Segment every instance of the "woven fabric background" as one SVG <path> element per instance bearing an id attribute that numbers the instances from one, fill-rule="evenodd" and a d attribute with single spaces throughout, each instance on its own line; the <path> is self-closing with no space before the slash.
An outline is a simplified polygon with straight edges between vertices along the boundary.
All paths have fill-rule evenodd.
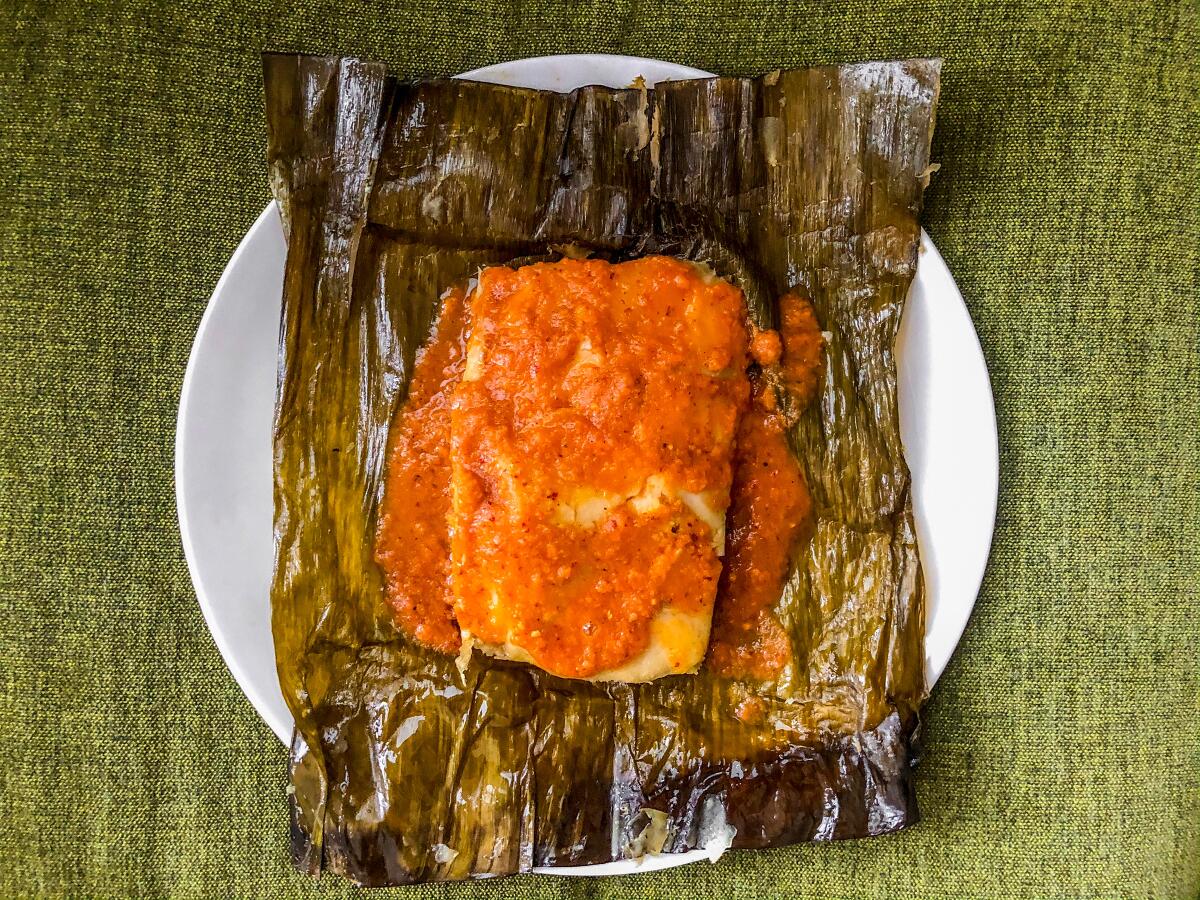
<path id="1" fill-rule="evenodd" d="M 654 56 L 735 75 L 814 63 L 937 54 L 946 60 L 926 224 L 966 295 L 990 366 L 999 417 L 1002 485 L 993 557 L 971 625 L 928 706 L 919 789 L 926 821 L 905 834 L 875 841 L 729 854 L 717 864 L 597 882 L 523 876 L 497 883 L 409 888 L 397 897 L 602 897 L 1196 897 L 1200 890 L 1200 54 L 1195 0 L 1134 4 L 871 0 L 836 2 L 499 2 L 396 5 L 362 0 L 179 4 L 0 3 L 0 856 L 0 896 L 346 896 L 346 885 L 297 876 L 286 863 L 285 752 L 236 687 L 201 620 L 180 548 L 172 483 L 173 428 L 184 367 L 205 302 L 234 247 L 268 199 L 259 53 L 263 48 L 352 53 L 384 61 L 404 74 L 447 74 L 506 59 L 557 52 L 604 51 Z"/>

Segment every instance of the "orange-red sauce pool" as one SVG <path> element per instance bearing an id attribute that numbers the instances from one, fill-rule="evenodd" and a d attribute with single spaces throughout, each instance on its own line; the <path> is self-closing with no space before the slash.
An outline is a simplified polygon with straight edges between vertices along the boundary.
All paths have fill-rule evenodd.
<path id="1" fill-rule="evenodd" d="M 742 419 L 738 433 L 732 499 L 728 517 L 728 547 L 720 584 L 707 662 L 718 674 L 766 680 L 779 673 L 791 657 L 790 639 L 771 608 L 779 598 L 792 548 L 811 517 L 811 501 L 801 472 L 788 448 L 780 416 L 753 406 Z"/>
<path id="2" fill-rule="evenodd" d="M 739 422 L 731 503 L 728 516 L 728 545 L 715 612 L 707 663 L 714 671 L 729 677 L 768 680 L 779 674 L 792 656 L 789 636 L 771 608 L 779 598 L 793 550 L 812 525 L 812 501 L 800 466 L 787 445 L 784 421 L 771 388 L 760 381 L 756 390 L 756 401 Z M 801 408 L 815 397 L 820 372 L 823 338 L 811 303 L 795 294 L 787 294 L 780 301 L 780 332 L 760 331 L 751 340 L 751 354 L 763 366 L 781 365 L 782 386 Z"/>
<path id="3" fill-rule="evenodd" d="M 782 386 L 802 405 L 816 393 L 823 340 L 810 303 L 791 293 L 781 300 L 780 332 L 755 332 L 747 348 L 743 323 L 720 313 L 733 308 L 725 295 L 689 320 L 677 260 L 638 260 L 637 279 L 661 280 L 656 289 L 641 285 L 643 307 L 627 314 L 658 319 L 627 323 L 664 336 L 661 319 L 675 315 L 688 336 L 649 342 L 624 358 L 603 358 L 598 370 L 580 366 L 579 321 L 556 321 L 555 327 L 513 343 L 502 363 L 521 376 L 499 380 L 511 425 L 514 403 L 530 415 L 523 438 L 503 447 L 563 482 L 617 492 L 626 489 L 630 467 L 662 471 L 691 491 L 732 482 L 724 563 L 705 550 L 709 533 L 700 521 L 670 502 L 651 516 L 611 515 L 612 525 L 587 532 L 575 548 L 538 530 L 550 526 L 535 517 L 524 534 L 493 522 L 476 523 L 495 552 L 493 575 L 529 586 L 531 602 L 553 603 L 558 610 L 540 609 L 523 624 L 478 593 L 456 609 L 451 582 L 450 407 L 466 366 L 466 316 L 462 290 L 447 293 L 430 343 L 419 354 L 407 401 L 393 423 L 375 557 L 384 572 L 387 598 L 400 628 L 426 646 L 454 654 L 461 644 L 458 614 L 466 614 L 473 635 L 496 642 L 516 636 L 545 668 L 582 678 L 625 662 L 647 646 L 649 614 L 664 602 L 687 610 L 712 591 L 706 583 L 719 579 L 706 665 L 724 676 L 770 679 L 791 659 L 789 638 L 773 612 L 794 549 L 810 527 L 811 501 L 799 466 L 787 446 L 784 421 L 765 380 L 756 379 L 756 402 L 692 377 L 685 390 L 701 393 L 683 405 L 667 374 L 693 372 L 696 347 L 712 355 L 702 365 L 715 372 L 746 353 L 780 373 Z M 497 437 L 487 398 L 471 387 L 457 415 L 482 418 L 462 433 Z M 571 278 L 595 278 L 599 269 L 592 261 L 547 266 L 556 290 L 569 290 Z M 696 429 L 736 431 L 733 460 L 719 449 L 721 442 L 697 437 Z M 657 390 L 663 399 L 651 424 L 636 412 L 633 400 Z M 528 272 L 496 269 L 500 287 L 528 287 Z M 603 346 L 605 322 L 582 322 Z M 484 493 L 500 489 L 494 478 L 473 481 Z M 474 512 L 487 517 L 490 505 L 475 497 Z M 539 371 L 557 366 L 559 376 L 540 380 Z M 579 441 L 573 453 L 562 453 L 563 440 Z M 739 291 L 718 280 L 717 291 Z M 589 340 L 586 363 L 596 348 Z"/>
<path id="4" fill-rule="evenodd" d="M 450 586 L 450 546 L 447 519 L 450 509 L 450 397 L 461 376 L 465 357 L 466 321 L 463 290 L 455 288 L 445 294 L 433 335 L 417 357 L 407 400 L 392 423 L 386 471 L 386 482 L 374 555 L 384 574 L 386 596 L 400 628 L 421 643 L 446 653 L 458 653 L 461 635 L 453 613 Z"/>

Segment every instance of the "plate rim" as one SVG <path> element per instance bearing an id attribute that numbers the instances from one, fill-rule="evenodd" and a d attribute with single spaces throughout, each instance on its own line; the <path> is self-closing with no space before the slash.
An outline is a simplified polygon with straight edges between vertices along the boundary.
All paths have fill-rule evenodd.
<path id="1" fill-rule="evenodd" d="M 999 507 L 1000 463 L 998 423 L 991 373 L 976 324 L 960 288 L 941 252 L 923 226 L 920 230 L 918 272 L 921 257 L 929 257 L 936 270 L 944 273 L 954 298 L 970 324 L 971 342 L 970 349 L 982 372 L 987 389 L 985 424 L 988 450 L 985 491 L 988 502 L 986 521 L 987 548 L 971 578 L 971 592 L 969 604 L 953 628 L 953 640 L 948 646 L 948 650 L 931 665 L 928 649 L 928 627 L 926 633 L 926 684 L 927 700 L 954 658 L 970 620 L 973 616 L 992 555 Z"/>
<path id="2" fill-rule="evenodd" d="M 187 461 L 186 425 L 191 406 L 200 350 L 216 314 L 217 302 L 231 280 L 241 258 L 255 241 L 258 231 L 279 215 L 277 202 L 271 200 L 246 231 L 225 266 L 205 307 L 192 342 L 181 388 L 175 431 L 175 456 L 173 470 L 177 516 L 185 559 L 196 598 L 207 628 L 228 669 L 254 709 L 285 746 L 289 746 L 292 723 L 280 718 L 238 659 L 225 632 L 220 626 L 220 619 L 204 587 L 204 581 L 191 532 L 185 486 Z"/>
<path id="3" fill-rule="evenodd" d="M 565 61 L 592 62 L 601 62 L 614 65 L 637 65 L 648 64 L 667 67 L 675 70 L 680 73 L 679 78 L 666 80 L 682 80 L 694 78 L 710 78 L 719 77 L 714 73 L 695 67 L 659 59 L 622 54 L 604 53 L 560 53 L 521 58 L 494 63 L 451 76 L 455 79 L 466 80 L 486 80 L 479 77 L 493 74 L 507 66 L 548 65 Z"/>

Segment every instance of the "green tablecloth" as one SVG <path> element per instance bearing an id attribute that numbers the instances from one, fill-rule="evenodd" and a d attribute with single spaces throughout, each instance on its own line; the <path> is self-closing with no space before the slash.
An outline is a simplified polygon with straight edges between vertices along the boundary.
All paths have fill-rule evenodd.
<path id="1" fill-rule="evenodd" d="M 935 157 L 944 164 L 929 193 L 926 223 L 965 293 L 991 369 L 1000 426 L 1002 485 L 993 557 L 974 616 L 956 657 L 929 703 L 919 787 L 926 821 L 905 834 L 873 841 L 744 853 L 670 872 L 591 882 L 522 876 L 499 883 L 408 889 L 411 897 L 811 897 L 1114 896 L 1195 897 L 1200 890 L 1200 90 L 1195 0 L 1157 4 L 878 2 L 506 3 L 410 5 L 304 0 L 289 4 L 47 5 L 4 1 L 0 39 L 0 864 L 0 895 L 343 895 L 345 884 L 299 877 L 286 863 L 285 752 L 235 686 L 202 623 L 178 542 L 172 480 L 173 425 L 184 366 L 206 300 L 232 250 L 267 199 L 259 53 L 264 48 L 357 53 L 413 74 L 450 73 L 505 59 L 557 52 L 604 51 L 654 56 L 728 73 L 868 58 L 938 55 L 946 60 Z"/>

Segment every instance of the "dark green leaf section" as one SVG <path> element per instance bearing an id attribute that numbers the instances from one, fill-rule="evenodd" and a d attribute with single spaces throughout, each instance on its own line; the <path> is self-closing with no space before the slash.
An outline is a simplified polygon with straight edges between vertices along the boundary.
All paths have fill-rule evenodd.
<path id="1" fill-rule="evenodd" d="M 667 812 L 666 851 L 698 848 L 734 829 L 734 846 L 750 847 L 886 833 L 916 820 L 910 741 L 923 695 L 923 592 L 896 409 L 895 335 L 916 262 L 919 209 L 938 86 L 937 61 L 878 63 L 666 84 L 654 90 L 586 88 L 568 95 L 448 80 L 401 83 L 376 66 L 352 60 L 272 55 L 265 58 L 271 173 L 289 235 L 275 448 L 277 566 L 273 588 L 273 627 L 281 684 L 297 724 L 292 756 L 294 852 L 307 872 L 328 868 L 367 885 L 461 878 L 625 858 L 653 808 Z M 818 519 L 813 541 L 799 551 L 777 609 L 797 648 L 792 666 L 772 685 L 737 683 L 703 674 L 632 686 L 565 681 L 519 665 L 474 658 L 464 676 L 451 659 L 412 645 L 391 624 L 371 551 L 389 427 L 444 291 L 486 265 L 547 256 L 566 243 L 616 259 L 658 252 L 706 262 L 744 288 L 753 320 L 770 326 L 781 294 L 798 289 L 810 296 L 829 335 L 829 364 L 818 402 L 797 417 L 790 440 L 813 489 Z M 766 715 L 743 723 L 733 714 L 751 696 L 760 700 Z"/>

